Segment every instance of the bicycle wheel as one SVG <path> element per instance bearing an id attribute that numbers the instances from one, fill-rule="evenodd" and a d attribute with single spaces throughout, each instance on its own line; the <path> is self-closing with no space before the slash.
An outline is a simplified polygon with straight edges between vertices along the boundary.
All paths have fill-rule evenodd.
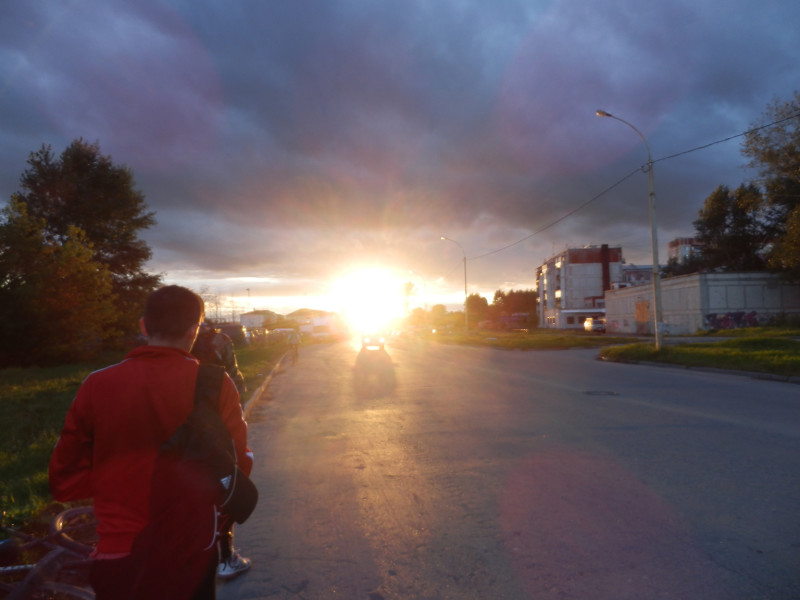
<path id="1" fill-rule="evenodd" d="M 88 589 L 66 584 L 55 582 L 47 582 L 40 585 L 38 589 L 27 592 L 28 595 L 20 597 L 26 600 L 94 600 L 95 596 L 94 592 Z M 13 596 L 9 596 L 7 600 L 12 600 Z"/>
<path id="2" fill-rule="evenodd" d="M 56 537 L 58 544 L 84 556 L 88 556 L 93 550 L 97 543 L 96 527 L 97 523 L 92 506 L 68 509 L 56 516 L 51 523 L 51 531 Z"/>
<path id="3" fill-rule="evenodd" d="M 34 565 L 28 565 L 28 572 L 22 581 L 8 586 L 11 590 L 5 598 L 9 600 L 92 600 L 95 595 L 88 585 L 87 572 L 78 574 L 78 570 L 87 570 L 90 559 L 76 559 L 75 554 L 71 550 L 64 548 L 57 548 L 46 555 Z"/>
<path id="4" fill-rule="evenodd" d="M 35 600 L 39 598 L 43 600 L 94 600 L 94 592 L 90 590 L 65 583 L 50 582 L 42 585 L 41 591 L 35 592 L 33 597 Z"/>

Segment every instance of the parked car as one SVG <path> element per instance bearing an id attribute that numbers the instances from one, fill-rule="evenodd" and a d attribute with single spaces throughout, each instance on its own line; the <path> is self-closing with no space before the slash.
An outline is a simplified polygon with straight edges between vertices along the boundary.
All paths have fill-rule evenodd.
<path id="1" fill-rule="evenodd" d="M 297 331 L 293 328 L 276 328 L 271 330 L 269 334 L 269 339 L 271 343 L 278 343 L 285 342 L 288 338 L 290 333 Z"/>
<path id="2" fill-rule="evenodd" d="M 322 324 L 313 326 L 311 333 L 312 340 L 319 342 L 325 342 L 332 341 L 333 338 L 330 326 L 326 324 Z"/>
<path id="3" fill-rule="evenodd" d="M 587 332 L 594 333 L 605 333 L 606 329 L 605 319 L 601 318 L 587 318 L 584 322 L 584 327 Z"/>
<path id="4" fill-rule="evenodd" d="M 224 323 L 217 326 L 219 330 L 229 336 L 236 346 L 242 346 L 248 343 L 247 329 L 242 325 L 233 323 Z"/>

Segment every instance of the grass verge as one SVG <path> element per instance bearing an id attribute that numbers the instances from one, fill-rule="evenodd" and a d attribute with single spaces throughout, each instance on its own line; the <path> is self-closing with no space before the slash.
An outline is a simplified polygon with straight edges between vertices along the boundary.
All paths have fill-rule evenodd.
<path id="1" fill-rule="evenodd" d="M 49 491 L 47 470 L 51 453 L 60 433 L 66 413 L 80 384 L 90 372 L 117 362 L 123 358 L 123 354 L 114 354 L 92 363 L 69 365 L 50 368 L 0 369 L 0 422 L 5 424 L 3 434 L 0 438 L 0 523 L 5 526 L 17 527 L 36 519 L 40 513 L 52 514 L 49 508 L 53 501 Z M 237 349 L 237 358 L 250 394 L 256 390 L 284 350 L 283 345 L 266 345 Z"/>
<path id="2" fill-rule="evenodd" d="M 641 338 L 591 334 L 580 331 L 546 330 L 534 330 L 530 332 L 497 333 L 479 332 L 470 333 L 426 334 L 425 339 L 445 343 L 493 347 L 512 350 L 546 350 L 576 348 L 599 348 L 599 356 L 605 360 L 635 362 L 658 362 L 685 366 L 747 371 L 787 377 L 800 377 L 800 330 L 789 328 L 756 327 L 719 331 L 705 331 L 694 336 L 686 336 L 693 342 L 670 344 L 668 337 L 661 350 L 655 351 L 652 339 L 641 343 Z M 705 341 L 708 337 L 727 338 L 721 341 Z"/>
<path id="3" fill-rule="evenodd" d="M 450 344 L 481 346 L 512 350 L 547 350 L 577 348 L 597 348 L 613 344 L 632 343 L 640 338 L 621 336 L 611 336 L 587 333 L 583 331 L 555 330 L 543 330 L 535 329 L 528 332 L 472 332 L 468 334 L 462 333 L 436 333 L 424 334 L 424 339 Z"/>
<path id="4" fill-rule="evenodd" d="M 739 370 L 787 377 L 800 376 L 800 341 L 783 337 L 763 337 L 758 335 L 751 337 L 737 337 L 722 341 L 691 343 L 664 346 L 657 352 L 653 345 L 641 343 L 606 347 L 600 350 L 600 357 L 607 360 L 634 362 L 658 362 L 693 367 Z"/>

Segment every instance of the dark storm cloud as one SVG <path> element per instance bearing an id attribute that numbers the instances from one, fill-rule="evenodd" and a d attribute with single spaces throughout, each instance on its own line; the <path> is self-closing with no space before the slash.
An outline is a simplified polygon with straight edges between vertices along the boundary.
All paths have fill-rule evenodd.
<path id="1" fill-rule="evenodd" d="M 0 6 L 1 193 L 4 199 L 14 191 L 27 154 L 46 142 L 58 153 L 75 137 L 99 142 L 103 152 L 130 166 L 160 224 L 145 235 L 155 251 L 153 267 L 170 275 L 206 273 L 211 281 L 231 275 L 308 283 L 356 256 L 441 276 L 459 259 L 458 249 L 439 242 L 440 233 L 460 240 L 470 257 L 488 255 L 471 263 L 470 270 L 481 289 L 494 289 L 509 282 L 528 287 L 537 262 L 568 244 L 622 243 L 626 257 L 642 262 L 649 256 L 645 174 L 638 172 L 570 217 L 553 224 L 646 162 L 642 141 L 622 124 L 593 115 L 599 107 L 633 122 L 645 135 L 656 159 L 739 133 L 760 117 L 773 97 L 788 99 L 800 80 L 797 3 L 708 0 L 659 2 L 558 0 L 482 2 L 358 0 L 230 3 L 154 0 L 136 2 L 86 0 L 29 2 L 10 0 Z M 737 141 L 655 164 L 661 244 L 678 235 L 688 235 L 702 201 L 720 182 L 735 186 L 747 177 Z M 542 230 L 502 253 L 493 251 Z"/>

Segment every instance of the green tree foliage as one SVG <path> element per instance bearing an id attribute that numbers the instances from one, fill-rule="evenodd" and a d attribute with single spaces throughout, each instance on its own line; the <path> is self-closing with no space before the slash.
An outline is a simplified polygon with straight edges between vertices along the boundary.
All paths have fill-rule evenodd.
<path id="1" fill-rule="evenodd" d="M 512 290 L 508 291 L 498 290 L 494 293 L 492 304 L 488 307 L 487 316 L 488 320 L 492 321 L 494 327 L 505 328 L 528 328 L 536 326 L 537 293 L 533 290 Z M 524 318 L 525 313 L 528 317 Z"/>
<path id="2" fill-rule="evenodd" d="M 488 302 L 485 297 L 478 294 L 471 294 L 467 297 L 466 301 L 468 316 L 470 327 L 475 327 L 478 323 L 487 319 L 488 315 Z"/>
<path id="3" fill-rule="evenodd" d="M 765 269 L 764 250 L 774 232 L 759 189 L 753 184 L 742 185 L 733 192 L 726 186 L 719 186 L 705 201 L 694 224 L 697 238 L 703 245 L 703 254 L 699 265 L 706 270 L 725 271 L 759 271 Z"/>
<path id="4" fill-rule="evenodd" d="M 0 213 L 0 350 L 0 366 L 40 364 L 44 365 L 86 359 L 94 354 L 102 341 L 112 335 L 116 315 L 111 288 L 111 277 L 107 267 L 94 261 L 92 248 L 81 230 L 69 225 L 58 242 L 47 238 L 45 220 L 28 213 L 26 203 L 13 199 Z"/>
<path id="5" fill-rule="evenodd" d="M 538 295 L 535 290 L 512 290 L 505 292 L 499 289 L 495 292 L 492 304 L 499 310 L 501 315 L 511 315 L 515 313 L 530 313 L 535 314 L 537 305 Z"/>
<path id="6" fill-rule="evenodd" d="M 673 257 L 669 258 L 666 266 L 662 267 L 661 272 L 661 277 L 671 277 L 696 273 L 706 269 L 706 264 L 702 255 L 697 253 L 693 253 L 689 256 L 682 260 Z"/>
<path id="7" fill-rule="evenodd" d="M 467 298 L 467 306 L 470 328 L 475 328 L 481 321 L 491 321 L 496 328 L 527 328 L 536 326 L 536 307 L 538 295 L 534 290 L 514 290 L 508 291 L 496 290 L 491 306 L 485 297 L 478 294 L 470 294 Z M 424 326 L 430 326 L 437 329 L 449 328 L 453 329 L 464 328 L 463 311 L 448 312 L 444 304 L 436 304 L 428 312 L 421 308 L 416 308 L 409 313 L 408 322 L 415 327 Z M 527 314 L 528 318 L 520 317 L 519 314 Z M 509 318 L 516 313 L 517 317 L 513 320 Z"/>
<path id="8" fill-rule="evenodd" d="M 800 278 L 800 192 L 800 92 L 795 92 L 793 99 L 785 102 L 775 101 L 767 107 L 764 119 L 769 123 L 778 122 L 768 127 L 761 127 L 759 123 L 752 124 L 752 130 L 746 135 L 742 151 L 750 160 L 749 166 L 758 168 L 763 179 L 764 194 L 772 211 L 771 218 L 775 231 L 774 242 L 768 256 L 770 268 L 786 272 L 796 278 Z"/>
<path id="9" fill-rule="evenodd" d="M 795 280 L 800 280 L 800 207 L 795 207 L 788 213 L 783 229 L 783 233 L 779 239 L 777 239 L 773 248 L 768 257 L 770 266 L 786 273 L 786 275 Z"/>
<path id="10" fill-rule="evenodd" d="M 431 307 L 430 312 L 430 321 L 433 326 L 437 328 L 443 327 L 447 321 L 447 310 L 444 304 L 436 304 Z"/>
<path id="11" fill-rule="evenodd" d="M 111 275 L 113 292 L 116 298 L 119 329 L 129 334 L 135 332 L 137 320 L 147 296 L 160 282 L 160 276 L 148 274 L 143 267 L 152 254 L 147 244 L 138 237 L 140 231 L 155 224 L 154 213 L 148 211 L 143 194 L 135 188 L 133 175 L 127 167 L 113 165 L 111 157 L 101 155 L 99 146 L 79 139 L 72 142 L 58 158 L 47 145 L 30 155 L 28 161 L 29 168 L 21 176 L 20 183 L 22 190 L 14 196 L 26 204 L 30 216 L 45 219 L 44 240 L 48 243 L 62 244 L 70 237 L 70 227 L 76 227 L 83 231 L 92 249 L 92 259 L 106 267 Z"/>

